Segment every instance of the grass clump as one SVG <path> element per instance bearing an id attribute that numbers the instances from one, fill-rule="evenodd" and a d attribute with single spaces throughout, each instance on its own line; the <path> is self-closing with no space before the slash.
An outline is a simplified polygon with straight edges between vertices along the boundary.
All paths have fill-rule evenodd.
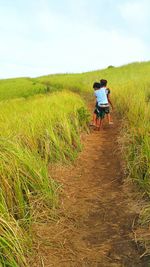
<path id="1" fill-rule="evenodd" d="M 9 137 L 16 142 L 28 147 L 28 149 L 35 153 L 39 153 L 44 160 L 49 161 L 53 161 L 72 159 L 76 156 L 77 151 L 81 150 L 80 137 L 80 133 L 83 128 L 87 128 L 88 116 L 85 105 L 79 96 L 65 92 L 57 93 L 49 96 L 40 96 L 28 99 L 28 101 L 21 99 L 18 101 L 14 101 L 6 103 L 1 103 L 1 120 L 0 127 L 4 128 L 0 135 L 3 137 Z M 74 146 L 76 146 L 76 150 L 74 150 Z"/>

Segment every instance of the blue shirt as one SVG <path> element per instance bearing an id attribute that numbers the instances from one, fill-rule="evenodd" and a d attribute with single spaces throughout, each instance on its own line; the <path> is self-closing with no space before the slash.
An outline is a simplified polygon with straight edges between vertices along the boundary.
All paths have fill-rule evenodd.
<path id="1" fill-rule="evenodd" d="M 107 88 L 105 87 L 103 87 L 95 91 L 95 95 L 98 103 L 98 105 L 108 104 L 107 93 L 108 95 Z"/>

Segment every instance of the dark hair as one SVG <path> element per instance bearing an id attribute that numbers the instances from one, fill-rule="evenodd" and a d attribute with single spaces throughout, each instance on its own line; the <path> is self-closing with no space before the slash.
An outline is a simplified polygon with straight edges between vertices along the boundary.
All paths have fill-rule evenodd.
<path id="1" fill-rule="evenodd" d="M 95 83 L 94 81 L 93 88 L 95 88 L 99 89 L 100 87 L 100 83 L 96 82 Z"/>
<path id="2" fill-rule="evenodd" d="M 107 80 L 103 79 L 100 80 L 101 87 L 108 85 L 107 84 Z"/>

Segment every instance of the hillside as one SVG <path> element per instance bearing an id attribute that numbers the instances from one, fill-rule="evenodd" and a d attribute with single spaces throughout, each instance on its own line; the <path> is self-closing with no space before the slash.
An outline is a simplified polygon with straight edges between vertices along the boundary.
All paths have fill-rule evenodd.
<path id="1" fill-rule="evenodd" d="M 99 70 L 85 73 L 77 74 L 63 74 L 49 75 L 36 78 L 20 78 L 8 79 L 0 80 L 0 100 L 22 97 L 26 97 L 31 96 L 35 94 L 44 93 L 48 92 L 59 91 L 63 89 L 67 89 L 72 91 L 81 93 L 84 92 L 91 92 L 93 81 L 99 81 L 100 77 L 105 77 L 109 82 L 114 91 L 118 92 L 119 88 L 127 87 L 131 85 L 133 87 L 135 83 L 138 83 L 138 89 L 141 85 L 143 90 L 147 84 L 149 87 L 149 80 L 150 62 L 144 62 L 139 63 L 134 63 L 127 65 L 119 67 L 108 68 L 103 70 Z"/>

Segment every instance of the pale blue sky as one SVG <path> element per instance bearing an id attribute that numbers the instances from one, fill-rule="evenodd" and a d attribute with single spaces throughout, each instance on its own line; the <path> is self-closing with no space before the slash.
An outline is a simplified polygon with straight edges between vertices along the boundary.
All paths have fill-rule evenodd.
<path id="1" fill-rule="evenodd" d="M 150 18 L 149 14 L 150 8 L 150 0 L 12 0 L 0 0 L 0 78 L 27 76 L 31 77 L 53 73 L 68 72 L 81 72 L 104 68 L 109 65 L 113 65 L 117 66 L 131 62 L 136 61 L 150 60 L 150 36 L 149 32 L 150 26 Z"/>

